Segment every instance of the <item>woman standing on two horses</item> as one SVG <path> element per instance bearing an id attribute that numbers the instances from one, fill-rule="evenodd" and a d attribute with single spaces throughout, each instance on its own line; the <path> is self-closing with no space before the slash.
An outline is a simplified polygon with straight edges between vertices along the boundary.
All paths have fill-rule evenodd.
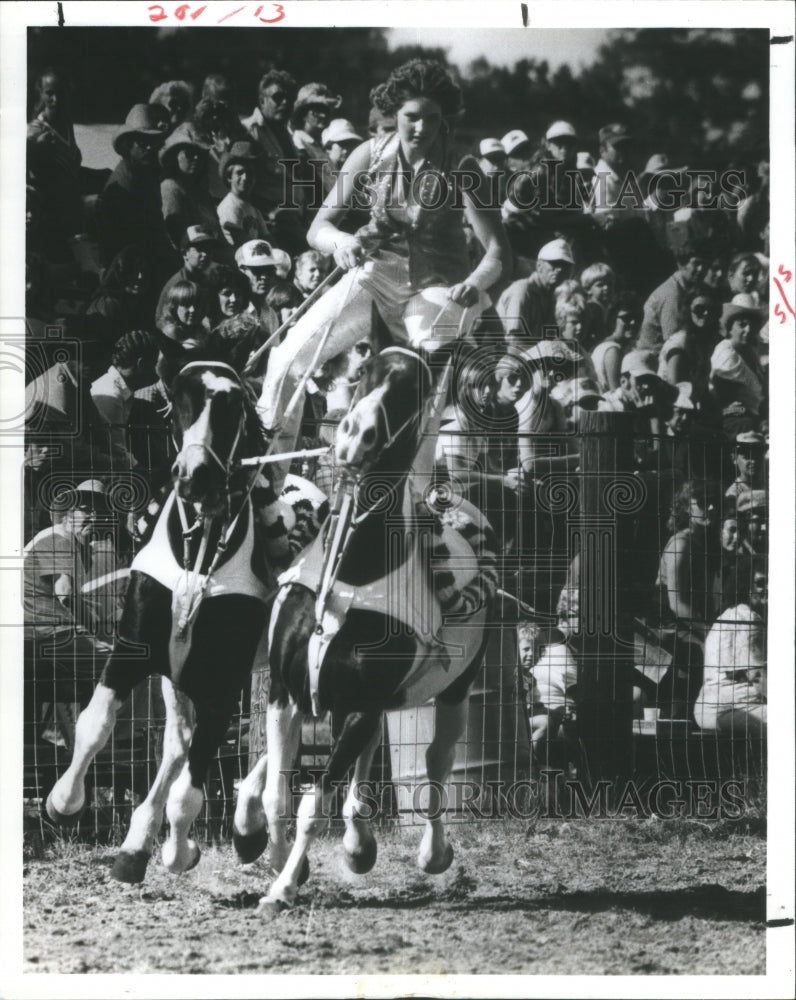
<path id="1" fill-rule="evenodd" d="M 487 185 L 473 157 L 453 170 L 452 129 L 461 110 L 461 91 L 444 69 L 435 62 L 413 60 L 396 69 L 378 91 L 379 110 L 396 116 L 396 132 L 378 136 L 357 147 L 349 157 L 307 234 L 309 243 L 323 253 L 333 255 L 337 265 L 348 273 L 297 322 L 282 344 L 272 350 L 259 408 L 266 427 L 278 428 L 274 451 L 293 450 L 303 412 L 300 402 L 285 412 L 303 374 L 355 345 L 369 334 L 374 303 L 397 344 L 415 348 L 454 337 L 465 309 L 479 311 L 490 303 L 485 292 L 500 279 L 510 255 L 497 210 L 483 205 Z M 337 227 L 351 207 L 360 207 L 367 203 L 371 220 L 353 236 Z M 463 220 L 467 220 L 486 251 L 476 269 L 470 268 Z M 288 467 L 272 465 L 275 489 L 278 494 Z M 483 198 L 481 204 L 468 192 L 473 190 Z"/>

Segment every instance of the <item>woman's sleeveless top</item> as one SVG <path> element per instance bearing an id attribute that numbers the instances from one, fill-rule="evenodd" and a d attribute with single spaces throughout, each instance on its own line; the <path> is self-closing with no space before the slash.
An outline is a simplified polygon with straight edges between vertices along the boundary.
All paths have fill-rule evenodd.
<path id="1" fill-rule="evenodd" d="M 401 151 L 399 136 L 394 133 L 372 140 L 370 168 L 361 185 L 363 195 L 356 194 L 357 204 L 368 204 L 371 221 L 356 234 L 367 243 L 389 238 L 389 250 L 408 257 L 411 286 L 417 290 L 434 285 L 452 285 L 463 280 L 471 271 L 463 222 L 463 198 L 460 185 L 450 167 L 451 157 L 446 143 L 443 148 L 442 167 L 438 168 L 426 162 L 414 176 Z M 467 160 L 466 169 L 480 171 L 475 160 Z"/>

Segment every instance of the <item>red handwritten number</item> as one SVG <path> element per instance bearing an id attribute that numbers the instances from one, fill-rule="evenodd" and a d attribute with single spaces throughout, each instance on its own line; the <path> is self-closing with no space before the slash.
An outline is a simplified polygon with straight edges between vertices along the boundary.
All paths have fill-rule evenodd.
<path id="1" fill-rule="evenodd" d="M 195 20 L 207 9 L 206 4 L 195 11 L 195 12 L 190 15 L 192 20 Z"/>
<path id="2" fill-rule="evenodd" d="M 174 14 L 177 19 L 181 21 L 185 18 L 186 14 L 189 9 L 190 5 L 188 4 L 184 4 L 179 6 L 175 9 Z"/>
<path id="3" fill-rule="evenodd" d="M 275 23 L 282 20 L 285 16 L 284 8 L 282 4 L 278 3 L 274 3 L 270 4 L 277 16 L 270 18 L 260 16 L 263 9 L 262 5 L 258 7 L 254 14 L 254 16 L 264 23 Z"/>
<path id="4" fill-rule="evenodd" d="M 776 303 L 774 307 L 774 312 L 775 316 L 779 317 L 780 325 L 784 324 L 787 318 L 785 313 L 779 303 Z"/>
<path id="5" fill-rule="evenodd" d="M 158 22 L 168 17 L 162 5 L 158 4 L 155 4 L 148 7 L 150 22 Z"/>
<path id="6" fill-rule="evenodd" d="M 784 265 L 780 264 L 778 270 L 779 274 L 784 277 L 785 282 L 788 283 L 792 280 L 792 272 L 787 270 Z"/>

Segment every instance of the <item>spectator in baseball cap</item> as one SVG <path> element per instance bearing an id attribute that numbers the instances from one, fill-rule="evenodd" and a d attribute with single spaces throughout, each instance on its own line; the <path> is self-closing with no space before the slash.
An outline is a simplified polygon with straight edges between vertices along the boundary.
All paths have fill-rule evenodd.
<path id="1" fill-rule="evenodd" d="M 239 269 L 248 278 L 250 286 L 250 302 L 247 311 L 253 313 L 269 335 L 279 326 L 279 317 L 267 301 L 268 292 L 277 279 L 276 269 L 277 263 L 272 254 L 271 244 L 264 240 L 252 240 L 240 245 L 235 254 L 235 261 Z"/>
<path id="2" fill-rule="evenodd" d="M 198 287 L 203 315 L 211 311 L 213 292 L 213 275 L 214 267 L 212 256 L 217 250 L 220 244 L 216 231 L 199 224 L 190 224 L 180 237 L 180 247 L 183 259 L 183 266 L 169 278 L 163 287 L 157 304 L 155 316 L 155 324 L 159 330 L 167 320 L 166 312 L 171 290 L 177 283 L 188 281 L 193 283 Z"/>
<path id="3" fill-rule="evenodd" d="M 332 120 L 327 128 L 323 130 L 321 138 L 323 147 L 328 157 L 333 177 L 340 170 L 348 156 L 356 146 L 363 142 L 363 138 L 358 134 L 349 120 L 341 118 Z"/>
<path id="4" fill-rule="evenodd" d="M 726 489 L 725 496 L 739 498 L 742 494 L 763 488 L 765 484 L 765 458 L 767 447 L 764 437 L 756 431 L 745 431 L 736 435 L 733 455 L 736 471 L 736 477 L 733 483 Z"/>
<path id="5" fill-rule="evenodd" d="M 499 139 L 493 137 L 482 139 L 479 144 L 479 151 L 478 164 L 484 174 L 497 188 L 490 188 L 487 205 L 503 204 L 506 196 L 507 168 L 507 154 Z M 486 200 L 482 198 L 482 202 Z"/>
<path id="6" fill-rule="evenodd" d="M 508 159 L 508 166 L 510 171 L 518 171 L 530 167 L 534 151 L 531 141 L 525 132 L 519 129 L 513 129 L 502 137 L 501 142 Z"/>
<path id="7" fill-rule="evenodd" d="M 499 298 L 496 308 L 506 331 L 509 345 L 521 351 L 526 350 L 542 337 L 545 329 L 555 326 L 555 288 L 570 276 L 574 262 L 571 248 L 564 239 L 556 239 L 544 245 L 538 252 L 535 270 L 528 278 L 519 279 L 508 286 Z"/>

